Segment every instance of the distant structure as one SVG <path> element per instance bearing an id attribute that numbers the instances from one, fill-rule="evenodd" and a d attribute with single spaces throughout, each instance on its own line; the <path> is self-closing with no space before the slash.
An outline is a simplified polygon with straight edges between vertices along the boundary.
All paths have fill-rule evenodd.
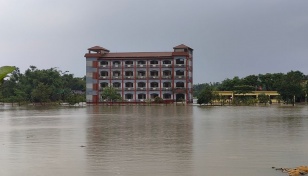
<path id="1" fill-rule="evenodd" d="M 171 103 L 177 101 L 183 101 L 187 103 L 192 103 L 193 101 L 192 89 L 193 83 L 193 49 L 183 44 L 173 47 L 173 51 L 169 52 L 134 52 L 112 53 L 109 50 L 99 46 L 88 48 L 88 53 L 85 54 L 86 62 L 86 99 L 88 104 L 95 104 L 104 103 L 101 97 L 102 90 L 106 87 L 111 86 L 117 90 L 122 97 L 124 103 L 139 103 L 153 101 L 156 96 L 162 98 L 165 103 Z"/>

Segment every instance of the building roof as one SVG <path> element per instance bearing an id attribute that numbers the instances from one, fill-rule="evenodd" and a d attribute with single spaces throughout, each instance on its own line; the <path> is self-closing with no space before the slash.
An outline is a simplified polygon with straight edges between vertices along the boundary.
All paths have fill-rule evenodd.
<path id="1" fill-rule="evenodd" d="M 156 57 L 172 57 L 172 53 L 174 52 L 124 52 L 122 53 L 107 53 L 102 56 L 104 58 L 137 58 Z"/>
<path id="2" fill-rule="evenodd" d="M 99 46 L 95 46 L 87 49 L 90 50 L 94 51 L 101 50 L 108 51 L 109 53 L 109 50 L 105 48 Z"/>
<path id="3" fill-rule="evenodd" d="M 183 44 L 179 45 L 173 48 L 176 49 L 189 49 L 193 50 L 193 49 Z"/>

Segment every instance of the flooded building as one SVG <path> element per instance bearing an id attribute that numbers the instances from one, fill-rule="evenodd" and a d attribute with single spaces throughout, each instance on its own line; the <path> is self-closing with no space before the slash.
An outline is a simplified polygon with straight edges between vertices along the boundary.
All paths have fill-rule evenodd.
<path id="1" fill-rule="evenodd" d="M 92 104 L 102 103 L 105 102 L 101 97 L 102 90 L 107 87 L 112 87 L 117 90 L 121 96 L 123 101 L 128 103 L 132 102 L 136 103 L 140 103 L 148 101 L 154 101 L 154 98 L 159 97 L 165 102 L 185 101 L 187 103 L 192 103 L 193 99 L 192 93 L 193 79 L 193 49 L 183 44 L 173 47 L 173 51 L 167 52 L 110 52 L 109 50 L 99 46 L 88 48 L 88 53 L 85 54 L 86 60 L 86 80 L 87 86 L 86 95 L 87 103 Z"/>

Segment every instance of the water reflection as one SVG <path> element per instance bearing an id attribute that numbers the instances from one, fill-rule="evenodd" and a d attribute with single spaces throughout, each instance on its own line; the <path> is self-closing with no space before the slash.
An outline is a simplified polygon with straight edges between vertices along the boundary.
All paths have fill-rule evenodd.
<path id="1" fill-rule="evenodd" d="M 192 151 L 191 147 L 192 143 L 192 107 L 178 109 L 177 107 L 169 106 L 156 107 L 142 106 L 118 106 L 116 107 L 92 107 L 88 108 L 88 112 L 89 116 L 88 121 L 90 127 L 87 132 L 88 145 L 87 150 L 88 154 L 89 166 L 95 168 L 99 167 L 102 169 L 95 172 L 113 175 L 117 174 L 126 175 L 192 175 L 191 155 Z"/>

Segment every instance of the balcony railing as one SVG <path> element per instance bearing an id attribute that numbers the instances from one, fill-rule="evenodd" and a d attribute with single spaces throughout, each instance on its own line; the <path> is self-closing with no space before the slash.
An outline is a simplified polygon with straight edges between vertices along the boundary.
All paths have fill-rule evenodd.
<path id="1" fill-rule="evenodd" d="M 137 76 L 137 79 L 146 79 L 146 76 Z"/>
<path id="2" fill-rule="evenodd" d="M 176 74 L 175 79 L 185 79 L 185 76 L 183 75 L 177 75 Z"/>
<path id="3" fill-rule="evenodd" d="M 166 68 L 172 67 L 172 65 L 170 64 L 162 64 L 161 67 Z"/>
<path id="4" fill-rule="evenodd" d="M 134 79 L 134 76 L 126 76 L 123 78 L 128 79 Z"/>
<path id="5" fill-rule="evenodd" d="M 109 65 L 101 65 L 98 67 L 103 68 L 109 68 Z"/>
<path id="6" fill-rule="evenodd" d="M 175 68 L 176 67 L 184 68 L 186 66 L 183 64 L 175 64 Z"/>
<path id="7" fill-rule="evenodd" d="M 165 91 L 171 91 L 173 89 L 170 87 L 163 87 L 162 90 Z"/>
<path id="8" fill-rule="evenodd" d="M 134 90 L 134 87 L 125 87 L 126 92 L 127 91 L 130 90 Z"/>
<path id="9" fill-rule="evenodd" d="M 159 90 L 159 87 L 151 87 L 148 89 L 154 91 Z"/>
<path id="10" fill-rule="evenodd" d="M 150 67 L 153 68 L 159 67 L 159 65 L 157 64 L 150 64 Z"/>
<path id="11" fill-rule="evenodd" d="M 159 76 L 149 76 L 150 79 L 159 79 Z"/>
<path id="12" fill-rule="evenodd" d="M 99 79 L 104 80 L 111 78 L 108 76 L 100 76 Z"/>
<path id="13" fill-rule="evenodd" d="M 164 75 L 163 74 L 162 79 L 171 79 L 172 78 L 171 75 Z"/>
<path id="14" fill-rule="evenodd" d="M 112 79 L 122 79 L 122 76 L 113 76 Z"/>
<path id="15" fill-rule="evenodd" d="M 138 69 L 139 68 L 143 68 L 146 67 L 146 64 L 137 64 Z"/>
<path id="16" fill-rule="evenodd" d="M 137 91 L 146 91 L 147 90 L 146 87 L 137 87 Z"/>
<path id="17" fill-rule="evenodd" d="M 125 67 L 128 68 L 133 68 L 135 66 L 132 64 L 126 64 Z"/>

